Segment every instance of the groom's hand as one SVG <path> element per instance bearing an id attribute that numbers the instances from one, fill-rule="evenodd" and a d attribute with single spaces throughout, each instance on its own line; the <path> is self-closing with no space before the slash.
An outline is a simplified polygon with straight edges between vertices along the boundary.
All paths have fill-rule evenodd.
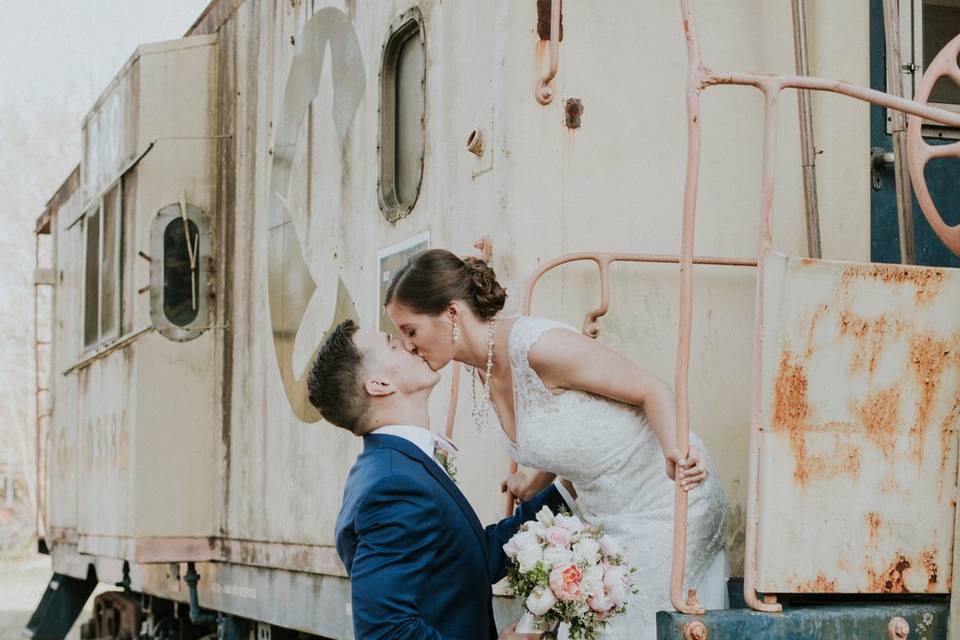
<path id="1" fill-rule="evenodd" d="M 519 620 L 504 628 L 499 637 L 499 640 L 518 640 L 537 639 L 541 638 L 541 634 L 534 634 L 516 633 L 515 630 Z"/>

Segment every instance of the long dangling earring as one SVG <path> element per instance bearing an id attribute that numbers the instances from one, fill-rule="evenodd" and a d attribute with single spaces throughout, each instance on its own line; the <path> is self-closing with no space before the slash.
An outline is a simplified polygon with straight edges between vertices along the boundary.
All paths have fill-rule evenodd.
<path id="1" fill-rule="evenodd" d="M 459 341 L 461 336 L 460 329 L 455 320 L 453 323 L 452 336 L 452 340 L 455 342 Z"/>

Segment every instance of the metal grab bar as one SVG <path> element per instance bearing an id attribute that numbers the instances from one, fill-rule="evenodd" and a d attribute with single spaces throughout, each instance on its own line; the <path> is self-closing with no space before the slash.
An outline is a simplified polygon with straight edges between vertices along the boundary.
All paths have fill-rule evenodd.
<path id="1" fill-rule="evenodd" d="M 692 260 L 700 155 L 700 93 L 709 86 L 725 84 L 754 86 L 764 94 L 763 166 L 761 181 L 761 224 L 758 242 L 758 259 L 772 244 L 772 216 L 776 142 L 776 126 L 779 95 L 786 88 L 806 89 L 832 92 L 911 114 L 908 130 L 911 177 L 924 213 L 937 235 L 952 251 L 960 255 L 960 226 L 949 227 L 943 221 L 927 192 L 922 170 L 929 158 L 960 154 L 958 144 L 931 147 L 921 140 L 920 117 L 953 127 L 960 127 L 960 115 L 924 104 L 936 79 L 947 74 L 960 85 L 960 68 L 955 61 L 960 48 L 960 35 L 940 52 L 921 83 L 917 102 L 844 82 L 806 76 L 716 73 L 705 67 L 702 61 L 690 0 L 679 0 L 688 52 L 687 108 L 688 122 L 688 153 L 684 196 L 681 265 L 682 282 L 676 394 L 677 404 L 677 446 L 683 452 L 688 436 L 687 401 L 692 302 L 692 282 L 689 271 Z M 763 315 L 763 270 L 758 268 L 755 299 L 756 303 L 753 342 L 751 424 L 748 481 L 754 495 L 748 497 L 745 553 L 744 592 L 747 605 L 755 610 L 776 612 L 782 609 L 774 596 L 768 595 L 760 602 L 755 588 L 757 531 L 756 512 L 758 499 L 760 394 Z M 693 590 L 683 602 L 681 593 L 685 562 L 686 495 L 678 488 L 676 493 L 673 562 L 670 601 L 679 612 L 702 613 L 703 609 L 696 604 L 696 594 Z"/>
<path id="2" fill-rule="evenodd" d="M 628 262 L 674 264 L 679 263 L 680 257 L 673 255 L 617 253 L 599 252 L 595 253 L 581 252 L 561 256 L 545 263 L 536 270 L 529 280 L 524 292 L 521 308 L 522 315 L 529 315 L 532 304 L 533 291 L 540 278 L 548 271 L 569 263 L 580 261 L 594 261 L 598 267 L 600 275 L 601 293 L 601 301 L 599 307 L 590 311 L 586 314 L 583 326 L 583 333 L 589 337 L 595 338 L 599 335 L 600 327 L 597 320 L 608 312 L 609 306 L 609 266 L 615 262 Z M 756 267 L 756 261 L 747 259 L 716 257 L 695 257 L 692 262 L 703 265 L 736 266 Z M 508 493 L 506 497 L 505 512 L 508 516 L 512 514 L 514 507 L 513 497 Z M 518 466 L 516 461 L 511 461 L 508 474 L 516 473 Z"/>
<path id="3" fill-rule="evenodd" d="M 561 7 L 562 0 L 551 0 L 550 40 L 549 52 L 550 56 L 550 65 L 548 73 L 538 81 L 536 92 L 536 100 L 542 105 L 550 104 L 554 97 L 551 83 L 558 71 L 559 63 L 559 54 Z"/>

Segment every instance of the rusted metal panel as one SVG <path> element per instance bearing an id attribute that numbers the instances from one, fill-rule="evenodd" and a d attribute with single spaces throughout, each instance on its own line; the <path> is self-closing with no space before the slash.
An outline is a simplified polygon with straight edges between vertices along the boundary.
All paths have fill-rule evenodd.
<path id="1" fill-rule="evenodd" d="M 764 592 L 871 593 L 908 592 L 947 593 L 951 586 L 957 452 L 956 430 L 960 425 L 960 277 L 956 270 L 790 258 L 770 252 L 763 263 L 767 280 L 764 311 L 761 437 L 760 441 L 758 589 Z"/>

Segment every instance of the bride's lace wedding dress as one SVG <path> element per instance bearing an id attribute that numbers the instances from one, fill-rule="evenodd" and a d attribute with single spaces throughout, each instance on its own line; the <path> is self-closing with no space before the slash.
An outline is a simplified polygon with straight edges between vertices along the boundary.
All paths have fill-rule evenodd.
<path id="1" fill-rule="evenodd" d="M 636 569 L 635 586 L 638 590 L 628 602 L 626 615 L 615 618 L 608 628 L 606 639 L 656 638 L 655 617 L 658 610 L 672 610 L 669 599 L 674 505 L 674 483 L 666 476 L 664 457 L 657 440 L 640 408 L 574 389 L 556 395 L 548 390 L 528 362 L 528 352 L 544 332 L 557 328 L 575 331 L 571 326 L 543 318 L 519 316 L 509 334 L 508 351 L 513 380 L 517 443 L 512 442 L 500 428 L 496 430 L 507 452 L 521 465 L 556 473 L 574 482 L 586 521 L 601 527 L 624 547 L 627 562 Z M 698 588 L 698 601 L 709 609 L 725 607 L 724 501 L 723 490 L 713 462 L 700 439 L 691 432 L 689 442 L 700 450 L 702 463 L 709 472 L 708 479 L 689 494 L 687 561 L 684 588 Z"/>

